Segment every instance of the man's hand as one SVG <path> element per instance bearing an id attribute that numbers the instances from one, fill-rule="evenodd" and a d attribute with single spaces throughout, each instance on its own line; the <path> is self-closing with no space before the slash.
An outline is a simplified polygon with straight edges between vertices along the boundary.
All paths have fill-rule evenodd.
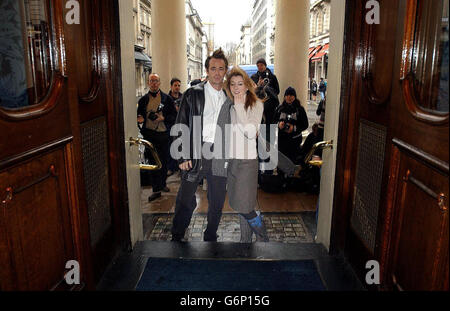
<path id="1" fill-rule="evenodd" d="M 282 120 L 281 123 L 280 121 L 278 125 L 280 130 L 284 128 L 285 124 L 284 120 L 283 122 Z"/>
<path id="2" fill-rule="evenodd" d="M 289 133 L 289 134 L 293 132 L 294 130 L 294 125 L 290 125 L 288 130 L 287 133 Z"/>
<path id="3" fill-rule="evenodd" d="M 155 114 L 159 117 L 158 118 L 154 120 L 157 122 L 159 122 L 164 121 L 164 117 L 162 112 L 157 113 Z"/>
<path id="4" fill-rule="evenodd" d="M 263 86 L 264 84 L 264 80 L 260 78 L 259 79 L 257 85 L 258 86 Z"/>
<path id="5" fill-rule="evenodd" d="M 144 117 L 140 115 L 138 115 L 137 118 L 137 122 L 139 123 L 143 123 L 144 121 Z"/>
<path id="6" fill-rule="evenodd" d="M 181 170 L 186 171 L 192 169 L 192 161 L 188 160 L 190 161 L 186 161 L 180 164 L 179 167 Z"/>

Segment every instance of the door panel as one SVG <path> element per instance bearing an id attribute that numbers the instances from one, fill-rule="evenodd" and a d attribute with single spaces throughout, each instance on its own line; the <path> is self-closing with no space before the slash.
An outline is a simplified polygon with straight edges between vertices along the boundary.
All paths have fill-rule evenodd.
<path id="1" fill-rule="evenodd" d="M 441 280 L 442 276 L 440 269 L 446 263 L 442 260 L 448 246 L 448 189 L 445 185 L 448 177 L 438 171 L 427 166 L 426 162 L 418 160 L 401 148 L 394 146 L 395 159 L 398 159 L 398 170 L 391 182 L 392 186 L 396 188 L 396 196 L 392 206 L 394 214 L 392 228 L 392 251 L 389 275 L 392 281 L 399 289 L 412 290 L 441 289 L 438 284 Z"/>
<path id="2" fill-rule="evenodd" d="M 116 73 L 120 71 L 120 62 L 116 50 L 118 43 L 115 27 L 118 14 L 116 1 L 77 1 L 80 5 L 80 24 L 66 24 L 65 19 L 65 0 L 44 0 L 28 1 L 4 0 L 0 6 L 0 16 L 8 16 L 8 23 L 0 31 L 0 38 L 10 43 L 11 50 L 0 49 L 4 63 L 14 68 L 24 68 L 19 76 L 13 71 L 3 71 L 0 87 L 0 263 L 0 290 L 48 290 L 93 288 L 114 255 L 129 244 L 128 213 L 126 198 L 126 181 L 124 169 L 123 126 L 121 115 L 120 78 Z M 81 272 L 81 284 L 75 287 L 67 286 L 64 281 L 65 265 L 68 260 L 78 260 Z"/>
<path id="3" fill-rule="evenodd" d="M 448 34 L 448 1 L 442 0 L 424 1 L 401 0 L 397 1 L 380 1 L 380 24 L 367 25 L 363 18 L 367 12 L 363 3 L 347 1 L 346 36 L 354 39 L 345 42 L 344 57 L 352 60 L 344 65 L 339 145 L 337 153 L 338 161 L 336 176 L 336 193 L 334 206 L 332 243 L 334 252 L 343 252 L 359 274 L 361 280 L 365 285 L 365 262 L 374 259 L 380 261 L 381 281 L 380 287 L 368 286 L 369 289 L 440 290 L 448 288 L 448 230 L 448 215 L 449 157 L 448 150 L 449 144 L 448 107 L 443 104 L 443 98 L 448 98 Z M 374 135 L 381 130 L 384 135 Z"/>
<path id="4" fill-rule="evenodd" d="M 2 217 L 8 237 L 7 241 L 11 251 L 11 257 L 9 262 L 3 262 L 2 267 L 9 266 L 16 268 L 17 277 L 14 281 L 16 288 L 31 290 L 41 290 L 50 289 L 62 279 L 66 261 L 75 259 L 72 232 L 66 228 L 72 228 L 69 200 L 67 193 L 64 157 L 64 152 L 61 148 L 11 168 L 0 174 L 1 189 L 10 188 L 10 196 L 2 206 L 3 210 Z M 3 183 L 8 180 L 8 187 Z"/>

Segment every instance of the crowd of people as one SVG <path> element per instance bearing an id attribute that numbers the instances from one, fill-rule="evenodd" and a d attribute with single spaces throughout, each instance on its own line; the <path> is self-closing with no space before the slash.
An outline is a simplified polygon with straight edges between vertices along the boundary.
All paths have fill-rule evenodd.
<path id="1" fill-rule="evenodd" d="M 257 60 L 258 71 L 250 77 L 238 65 L 228 70 L 228 60 L 220 48 L 207 58 L 205 64 L 207 78 L 203 80 L 194 80 L 185 92 L 181 93 L 181 81 L 177 77 L 171 80 L 168 95 L 160 89 L 161 80 L 157 73 L 150 74 L 148 79 L 149 91 L 138 101 L 137 120 L 142 126 L 140 134 L 154 145 L 162 164 L 162 168 L 152 172 L 151 183 L 153 191 L 147 200 L 152 201 L 161 197 L 161 192 L 169 192 L 166 182 L 168 176 L 180 171 L 181 182 L 176 199 L 172 230 L 172 241 L 181 241 L 183 238 L 197 204 L 195 194 L 198 185 L 206 178 L 208 193 L 208 202 L 207 227 L 204 233 L 204 241 L 217 241 L 217 231 L 221 216 L 226 194 L 228 192 L 230 207 L 240 214 L 241 242 L 251 242 L 254 233 L 259 241 L 269 241 L 262 216 L 256 209 L 259 167 L 260 159 L 258 152 L 258 145 L 274 146 L 269 135 L 260 135 L 262 126 L 266 128 L 268 134 L 272 124 L 278 126 L 278 164 L 277 175 L 281 174 L 286 178 L 298 177 L 304 167 L 305 148 L 310 148 L 323 134 L 323 120 L 325 105 L 325 90 L 319 85 L 318 89 L 322 99 L 317 112 L 321 117 L 322 124 L 314 124 L 312 133 L 308 137 L 302 147 L 302 133 L 309 127 L 307 113 L 299 100 L 295 88 L 289 87 L 285 90 L 282 104 L 277 98 L 280 92 L 277 76 L 268 69 L 265 59 Z M 187 153 L 175 156 L 169 152 L 171 143 L 182 136 L 181 125 L 189 129 Z M 200 157 L 195 155 L 194 136 L 199 134 L 195 129 L 194 122 L 200 118 L 201 150 L 215 155 L 209 158 L 202 151 Z M 226 125 L 232 125 L 231 129 L 235 144 L 231 147 L 224 143 L 230 130 Z M 170 137 L 172 126 L 176 126 L 178 136 Z M 146 157 L 151 158 L 151 154 L 147 152 Z M 311 94 L 315 95 L 311 85 Z"/>

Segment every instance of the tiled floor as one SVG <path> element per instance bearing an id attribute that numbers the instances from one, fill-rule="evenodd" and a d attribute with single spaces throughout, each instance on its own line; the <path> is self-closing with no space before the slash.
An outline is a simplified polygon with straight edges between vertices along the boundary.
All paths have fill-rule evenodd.
<path id="1" fill-rule="evenodd" d="M 294 212 L 315 211 L 318 196 L 313 194 L 293 192 L 277 193 L 267 193 L 258 188 L 258 209 L 263 212 L 272 212 L 276 213 L 289 212 Z M 167 178 L 167 185 L 170 190 L 167 194 L 163 192 L 161 197 L 154 201 L 148 203 L 148 197 L 152 194 L 152 190 L 150 186 L 141 187 L 141 204 L 143 214 L 151 214 L 172 213 L 174 212 L 176 196 L 180 185 L 180 178 L 177 173 Z M 199 186 L 196 193 L 197 207 L 194 213 L 206 213 L 208 207 L 206 186 Z M 222 213 L 236 213 L 229 205 L 227 195 Z"/>
<path id="2" fill-rule="evenodd" d="M 263 214 L 269 237 L 270 242 L 299 243 L 308 243 L 313 242 L 315 227 L 314 214 L 316 209 L 317 195 L 293 192 L 277 193 L 267 193 L 258 188 L 258 209 Z M 180 182 L 178 174 L 168 177 L 167 184 L 171 191 L 167 193 L 162 193 L 162 197 L 149 203 L 147 198 L 152 192 L 151 187 L 143 187 L 141 193 L 141 202 L 143 210 L 144 236 L 145 240 L 162 241 L 169 241 L 171 237 L 171 231 L 176 196 Z M 185 236 L 186 241 L 203 241 L 203 232 L 206 228 L 206 216 L 208 204 L 206 196 L 206 187 L 199 186 L 196 193 L 197 206 Z M 228 205 L 228 197 L 226 197 L 223 213 L 217 234 L 219 242 L 239 242 L 240 236 L 239 215 Z M 308 225 L 304 224 L 306 220 Z"/>
<path id="3" fill-rule="evenodd" d="M 276 214 L 268 213 L 263 215 L 269 237 L 270 242 L 299 243 L 309 243 L 313 242 L 312 236 L 305 224 L 300 214 Z M 153 219 L 154 227 L 149 229 L 145 236 L 145 240 L 168 241 L 172 238 L 170 231 L 172 224 L 173 214 L 166 214 L 164 215 L 153 215 Z M 239 216 L 236 214 L 224 214 L 218 229 L 218 242 L 239 242 L 240 238 L 240 233 Z M 185 237 L 186 241 L 202 241 L 203 237 L 203 233 L 206 228 L 206 215 L 196 214 L 191 220 L 190 225 L 186 231 Z M 256 240 L 255 235 L 252 240 Z"/>

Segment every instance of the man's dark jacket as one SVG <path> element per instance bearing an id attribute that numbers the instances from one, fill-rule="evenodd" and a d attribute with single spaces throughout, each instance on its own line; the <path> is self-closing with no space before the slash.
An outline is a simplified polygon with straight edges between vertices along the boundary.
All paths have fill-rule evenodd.
<path id="1" fill-rule="evenodd" d="M 326 85 L 324 81 L 320 81 L 319 88 L 319 92 L 325 92 L 326 90 Z"/>
<path id="2" fill-rule="evenodd" d="M 258 83 L 260 76 L 262 80 L 263 79 L 267 77 L 269 80 L 269 85 L 268 85 L 272 90 L 273 93 L 278 96 L 280 92 L 279 85 L 277 78 L 271 71 L 271 70 L 267 68 L 265 72 L 261 73 L 259 71 L 252 75 L 251 78 L 255 83 L 256 84 Z"/>
<path id="3" fill-rule="evenodd" d="M 281 118 L 281 113 L 290 114 L 297 114 L 297 120 L 290 122 L 297 127 L 293 132 L 289 134 L 283 131 L 279 131 L 279 136 L 292 137 L 302 137 L 302 132 L 308 128 L 309 124 L 308 118 L 305 110 L 298 99 L 295 99 L 293 103 L 289 104 L 285 101 L 276 109 L 275 119 L 277 123 L 281 121 L 280 116 Z"/>
<path id="4" fill-rule="evenodd" d="M 163 122 L 168 130 L 172 127 L 175 122 L 177 114 L 172 98 L 168 95 L 161 91 L 160 90 L 161 96 L 161 102 L 164 106 L 162 109 L 164 120 Z M 144 121 L 143 126 L 141 131 L 143 134 L 147 131 L 146 127 L 147 119 L 147 106 L 149 102 L 149 96 L 152 96 L 148 93 L 139 99 L 138 104 L 137 115 L 140 115 L 144 117 Z"/>
<path id="5" fill-rule="evenodd" d="M 192 168 L 188 171 L 182 171 L 182 178 L 191 181 L 196 180 L 202 167 L 202 157 L 195 159 L 193 155 L 194 149 L 193 143 L 194 141 L 194 116 L 200 117 L 201 122 L 201 126 L 197 135 L 201 136 L 196 138 L 196 140 L 200 139 L 203 144 L 202 136 L 203 130 L 203 115 L 205 103 L 205 98 L 204 89 L 206 82 L 202 82 L 190 88 L 184 92 L 181 102 L 179 111 L 176 120 L 175 125 L 179 124 L 183 124 L 189 127 L 190 153 L 189 158 L 181 158 L 177 161 L 180 164 L 186 161 L 192 161 Z M 180 136 L 180 134 L 174 137 L 174 140 Z M 229 111 L 224 113 L 229 114 Z"/>

